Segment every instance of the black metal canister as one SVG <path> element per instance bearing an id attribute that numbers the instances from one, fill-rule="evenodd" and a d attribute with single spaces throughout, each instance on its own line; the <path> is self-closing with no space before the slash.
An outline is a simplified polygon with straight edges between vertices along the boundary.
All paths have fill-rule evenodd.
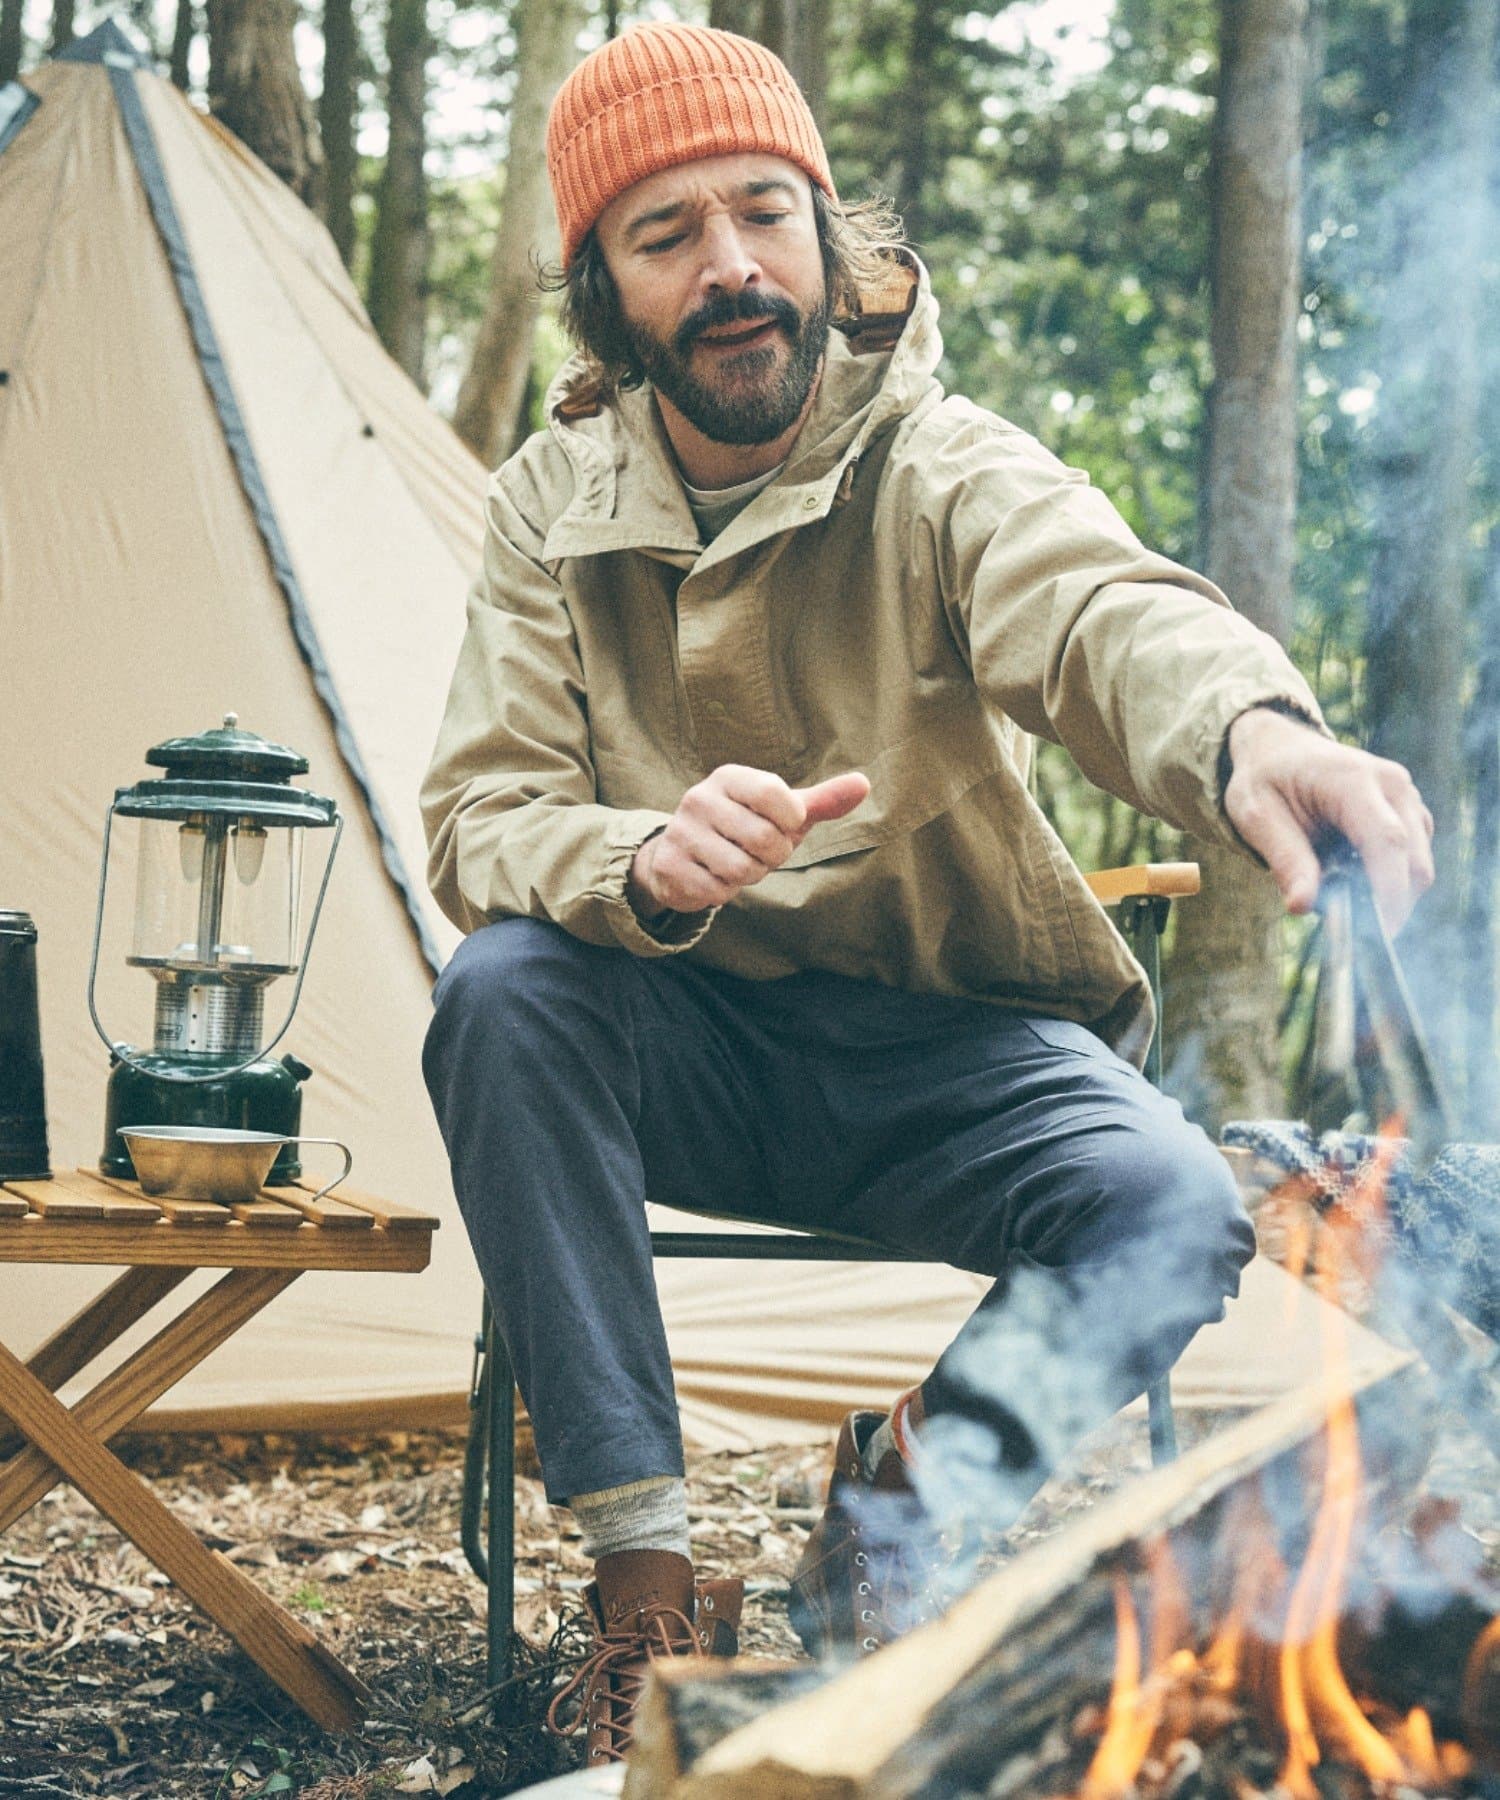
<path id="1" fill-rule="evenodd" d="M 0 1180 L 44 1179 L 50 1176 L 36 968 L 37 929 L 25 912 L 0 910 Z"/>

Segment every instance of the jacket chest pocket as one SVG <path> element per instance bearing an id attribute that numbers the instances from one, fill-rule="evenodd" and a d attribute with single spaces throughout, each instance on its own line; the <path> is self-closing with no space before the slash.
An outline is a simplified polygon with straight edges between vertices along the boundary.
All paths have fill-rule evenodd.
<path id="1" fill-rule="evenodd" d="M 824 767 L 806 777 L 810 783 L 854 766 L 866 774 L 872 785 L 869 798 L 845 818 L 818 826 L 791 857 L 786 867 L 801 868 L 911 834 L 949 811 L 974 787 L 1006 772 L 1015 780 L 1008 723 L 988 711 L 974 688 L 932 696 L 917 708 L 916 728 L 871 759 L 851 765 L 839 762 L 837 747 L 823 754 Z"/>

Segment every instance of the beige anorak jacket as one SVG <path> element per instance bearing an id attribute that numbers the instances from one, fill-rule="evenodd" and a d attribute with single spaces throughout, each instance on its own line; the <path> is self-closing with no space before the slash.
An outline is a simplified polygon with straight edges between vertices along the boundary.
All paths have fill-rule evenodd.
<path id="1" fill-rule="evenodd" d="M 1143 548 L 1107 500 L 1024 432 L 939 386 L 937 310 L 920 269 L 912 311 L 894 348 L 862 355 L 834 332 L 819 393 L 782 474 L 704 547 L 649 390 L 626 392 L 593 416 L 569 419 L 556 408 L 570 371 L 549 396 L 550 429 L 536 435 L 491 479 L 484 564 L 423 801 L 436 897 L 465 932 L 512 914 L 552 920 L 581 939 L 647 956 L 683 954 L 739 976 L 769 979 L 816 968 L 904 988 L 961 995 L 1084 1023 L 1138 1062 L 1149 1038 L 1152 1005 L 1143 975 L 1028 791 L 1031 735 L 1062 742 L 1098 786 L 1199 837 L 1238 843 L 1223 811 L 1216 767 L 1231 721 L 1257 703 L 1280 700 L 1317 719 L 1314 697 L 1275 642 L 1234 613 L 1211 582 Z M 667 821 L 686 789 L 726 762 L 773 771 L 798 788 L 853 768 L 870 777 L 871 797 L 845 819 L 814 827 L 787 865 L 721 908 L 646 931 L 625 897 L 634 852 Z"/>

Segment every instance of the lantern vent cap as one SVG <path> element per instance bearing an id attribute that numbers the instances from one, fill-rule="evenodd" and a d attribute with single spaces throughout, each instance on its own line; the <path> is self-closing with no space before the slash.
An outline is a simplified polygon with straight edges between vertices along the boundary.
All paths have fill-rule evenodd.
<path id="1" fill-rule="evenodd" d="M 291 777 L 307 772 L 308 761 L 301 753 L 240 728 L 236 714 L 228 713 L 222 725 L 195 735 L 168 739 L 145 752 L 146 764 L 164 770 L 164 779 L 143 781 L 116 791 L 114 810 L 124 816 L 187 819 L 206 814 L 246 817 L 268 825 L 331 826 L 338 817 L 337 802 L 291 785 Z"/>
<path id="2" fill-rule="evenodd" d="M 222 725 L 199 734 L 169 739 L 149 749 L 144 759 L 149 766 L 165 769 L 168 780 L 283 782 L 308 771 L 308 759 L 300 753 L 239 727 L 237 714 L 227 712 Z"/>

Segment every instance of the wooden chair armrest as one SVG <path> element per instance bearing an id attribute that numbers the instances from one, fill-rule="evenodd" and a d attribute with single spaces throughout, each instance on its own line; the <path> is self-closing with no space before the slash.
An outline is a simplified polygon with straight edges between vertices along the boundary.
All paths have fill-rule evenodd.
<path id="1" fill-rule="evenodd" d="M 1140 865 L 1086 873 L 1085 879 L 1096 899 L 1104 906 L 1114 905 L 1128 898 L 1143 897 L 1181 898 L 1198 894 L 1201 886 L 1200 867 L 1195 862 Z"/>

